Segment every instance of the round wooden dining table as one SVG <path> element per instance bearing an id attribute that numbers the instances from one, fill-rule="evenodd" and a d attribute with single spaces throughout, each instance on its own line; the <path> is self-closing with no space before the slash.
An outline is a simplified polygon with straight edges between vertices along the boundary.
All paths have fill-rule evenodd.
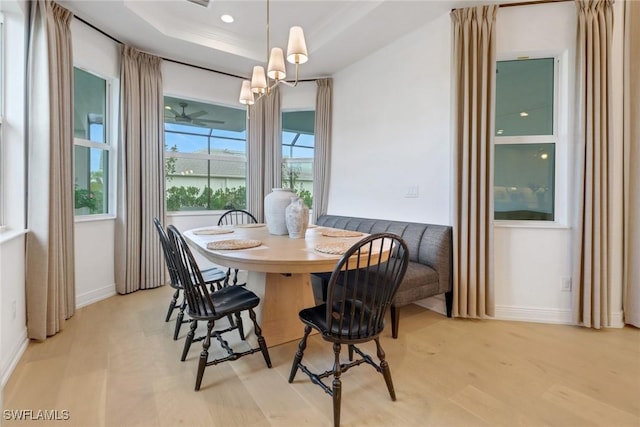
<path id="1" fill-rule="evenodd" d="M 314 306 L 315 302 L 309 273 L 332 271 L 342 255 L 328 253 L 319 251 L 341 246 L 348 247 L 368 235 L 367 234 L 323 227 L 309 227 L 304 239 L 292 239 L 285 235 L 272 235 L 265 224 L 240 224 L 233 226 L 214 226 L 188 230 L 183 233 L 187 242 L 209 261 L 219 265 L 248 271 L 247 287 L 257 294 L 261 299 L 257 314 L 267 343 L 270 347 L 297 339 L 302 336 L 304 328 L 298 317 L 298 313 L 301 309 Z M 209 245 L 223 245 L 229 244 L 232 249 L 210 249 Z M 247 248 L 240 247 L 255 245 Z"/>

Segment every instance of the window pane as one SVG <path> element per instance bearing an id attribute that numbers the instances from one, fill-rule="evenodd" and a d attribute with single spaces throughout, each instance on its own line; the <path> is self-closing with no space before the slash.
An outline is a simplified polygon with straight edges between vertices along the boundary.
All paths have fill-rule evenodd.
<path id="1" fill-rule="evenodd" d="M 532 135 L 553 135 L 554 77 L 554 58 L 504 61 L 497 62 L 496 90 L 496 114 L 495 123 L 496 135 L 507 136 Z"/>
<path id="2" fill-rule="evenodd" d="M 282 125 L 283 129 L 282 136 L 282 185 L 291 189 L 300 196 L 308 207 L 312 207 L 313 185 L 313 165 L 315 136 L 314 131 L 315 111 L 295 111 L 282 113 Z"/>
<path id="3" fill-rule="evenodd" d="M 174 157 L 166 157 L 166 167 L 167 207 L 168 211 L 211 210 L 246 209 L 246 162 L 244 158 L 222 157 L 211 160 Z"/>
<path id="4" fill-rule="evenodd" d="M 81 146 L 75 145 L 75 215 L 92 214 L 103 214 L 108 212 L 108 173 L 109 151 Z"/>
<path id="5" fill-rule="evenodd" d="M 181 153 L 194 153 L 209 154 L 209 137 L 195 134 L 193 133 L 185 133 L 175 130 L 176 126 L 172 126 L 168 124 L 165 124 L 165 144 L 167 151 L 171 151 Z"/>
<path id="6" fill-rule="evenodd" d="M 165 167 L 167 209 L 170 211 L 242 209 L 246 208 L 246 110 L 165 96 L 165 141 L 167 153 Z M 188 157 L 180 155 L 188 152 Z"/>
<path id="7" fill-rule="evenodd" d="M 555 144 L 551 143 L 543 144 L 501 144 L 495 145 L 495 185 L 494 189 L 495 219 L 510 220 L 554 220 L 554 181 L 555 159 Z"/>
<path id="8" fill-rule="evenodd" d="M 104 124 L 106 108 L 106 80 L 74 67 L 74 137 L 104 143 L 106 142 L 106 134 Z"/>

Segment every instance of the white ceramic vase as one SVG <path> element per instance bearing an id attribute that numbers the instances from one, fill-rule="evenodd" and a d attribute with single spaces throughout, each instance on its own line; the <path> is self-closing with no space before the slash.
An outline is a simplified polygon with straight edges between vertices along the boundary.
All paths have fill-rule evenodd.
<path id="1" fill-rule="evenodd" d="M 269 233 L 275 235 L 287 235 L 288 233 L 285 220 L 285 212 L 286 208 L 290 203 L 292 197 L 296 197 L 295 193 L 289 189 L 283 188 L 275 188 L 264 198 L 264 210 L 265 220 Z"/>
<path id="2" fill-rule="evenodd" d="M 296 196 L 291 198 L 291 203 L 286 207 L 285 214 L 286 225 L 290 238 L 297 239 L 305 238 L 306 231 L 308 227 L 309 219 L 309 209 L 301 198 Z"/>

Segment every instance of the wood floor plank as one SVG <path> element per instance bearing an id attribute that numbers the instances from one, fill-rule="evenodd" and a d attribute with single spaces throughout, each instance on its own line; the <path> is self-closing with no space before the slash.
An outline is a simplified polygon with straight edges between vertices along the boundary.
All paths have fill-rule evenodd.
<path id="1" fill-rule="evenodd" d="M 354 367 L 343 375 L 342 426 L 433 426 L 472 427 L 519 426 L 601 427 L 640 426 L 640 330 L 629 327 L 597 331 L 568 326 L 485 320 L 450 319 L 412 304 L 401 309 L 400 338 L 391 340 L 389 323 L 381 339 L 392 374 L 398 401 L 391 401 L 383 378 L 369 366 Z M 206 368 L 200 392 L 193 391 L 201 343 L 193 343 L 185 362 L 179 360 L 189 324 L 183 325 L 178 341 L 173 340 L 175 312 L 170 322 L 163 322 L 173 289 L 166 287 L 110 298 L 78 310 L 60 333 L 41 343 L 31 342 L 4 389 L 4 410 L 68 410 L 71 420 L 54 422 L 3 420 L 3 426 L 57 425 L 90 427 L 155 426 L 332 426 L 332 399 L 300 371 L 291 385 L 287 380 L 298 341 L 269 348 L 273 367 L 268 370 L 260 353 Z M 332 347 L 317 335 L 309 337 L 304 363 L 317 372 L 330 368 L 333 363 Z M 237 334 L 230 334 L 228 343 L 244 348 L 257 342 L 249 318 L 244 321 L 248 342 L 242 342 Z M 375 346 L 371 342 L 361 347 L 376 359 Z M 223 354 L 213 342 L 210 357 Z M 201 335 L 206 325 L 200 323 L 196 332 Z"/>

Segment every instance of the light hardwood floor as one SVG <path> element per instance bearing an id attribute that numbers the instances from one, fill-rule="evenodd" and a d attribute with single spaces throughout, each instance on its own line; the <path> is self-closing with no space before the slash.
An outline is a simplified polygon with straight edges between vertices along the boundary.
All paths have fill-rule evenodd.
<path id="1" fill-rule="evenodd" d="M 390 339 L 390 326 L 381 339 L 390 364 L 398 400 L 390 401 L 382 376 L 366 365 L 354 368 L 343 375 L 342 425 L 349 426 L 640 426 L 640 330 L 631 327 L 596 331 L 576 327 L 515 322 L 451 319 L 414 305 L 402 309 L 399 340 Z M 193 391 L 200 342 L 193 345 L 186 362 L 178 361 L 187 327 L 183 326 L 180 340 L 172 341 L 173 322 L 163 322 L 172 289 L 165 287 L 107 299 L 79 310 L 60 333 L 40 344 L 31 342 L 4 390 L 4 410 L 69 410 L 69 420 L 55 422 L 2 420 L 5 426 L 49 425 L 80 426 L 332 426 L 332 399 L 299 372 L 293 384 L 286 382 L 297 342 L 269 348 L 274 368 L 267 369 L 260 353 L 205 369 L 201 392 Z M 332 348 L 315 335 L 310 340 L 304 360 L 321 371 L 331 367 Z"/>

